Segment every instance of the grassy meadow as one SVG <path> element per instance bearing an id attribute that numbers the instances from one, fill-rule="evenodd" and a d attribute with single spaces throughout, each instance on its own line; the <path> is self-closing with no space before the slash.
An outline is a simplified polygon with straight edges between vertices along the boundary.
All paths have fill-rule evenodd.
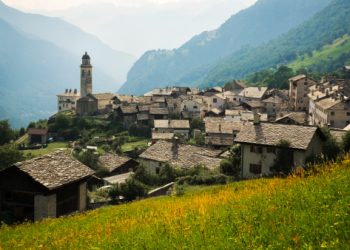
<path id="1" fill-rule="evenodd" d="M 115 207 L 111 206 L 66 218 L 51 219 L 35 224 L 30 223 L 12 227 L 4 226 L 0 229 L 0 249 L 191 249 L 318 249 L 322 248 L 333 249 L 350 249 L 350 160 L 345 160 L 340 163 L 320 167 L 318 173 L 305 175 L 304 171 L 284 179 L 277 178 L 246 181 L 220 186 L 193 189 L 180 197 L 166 197 L 149 199 Z"/>

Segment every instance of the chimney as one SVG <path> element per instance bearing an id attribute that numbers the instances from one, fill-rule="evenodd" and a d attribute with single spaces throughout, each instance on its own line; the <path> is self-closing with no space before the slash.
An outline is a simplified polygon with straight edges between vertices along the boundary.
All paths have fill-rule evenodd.
<path id="1" fill-rule="evenodd" d="M 314 96 L 315 90 L 312 90 L 312 96 Z"/>
<path id="2" fill-rule="evenodd" d="M 222 126 L 223 125 L 219 124 L 219 132 L 222 132 Z"/>
<path id="3" fill-rule="evenodd" d="M 173 155 L 173 159 L 177 159 L 178 158 L 179 142 L 179 138 L 176 136 L 174 136 L 173 139 L 172 151 Z"/>
<path id="4" fill-rule="evenodd" d="M 68 93 L 68 89 L 65 89 L 65 93 Z"/>
<path id="5" fill-rule="evenodd" d="M 131 95 L 131 103 L 135 102 L 134 101 L 134 97 L 135 96 Z"/>
<path id="6" fill-rule="evenodd" d="M 326 92 L 326 96 L 330 95 L 329 94 L 329 90 L 327 88 Z"/>
<path id="7" fill-rule="evenodd" d="M 72 89 L 69 89 L 69 93 L 73 92 L 72 91 Z"/>
<path id="8" fill-rule="evenodd" d="M 74 89 L 74 94 L 77 94 L 77 89 Z"/>
<path id="9" fill-rule="evenodd" d="M 254 119 L 254 123 L 253 121 L 254 125 L 259 125 L 260 123 L 260 116 L 261 118 L 260 114 L 257 113 L 255 109 L 253 112 Z"/>

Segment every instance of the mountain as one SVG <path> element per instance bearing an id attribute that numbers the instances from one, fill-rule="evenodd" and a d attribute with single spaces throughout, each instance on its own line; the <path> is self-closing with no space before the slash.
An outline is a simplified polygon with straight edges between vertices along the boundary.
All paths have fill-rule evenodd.
<path id="1" fill-rule="evenodd" d="M 18 30 L 0 18 L 0 97 L 0 119 L 10 119 L 13 126 L 17 127 L 22 126 L 26 126 L 28 122 L 42 118 L 46 118 L 57 110 L 57 102 L 56 95 L 64 91 L 65 88 L 79 88 L 80 80 L 79 66 L 81 62 L 81 55 L 77 56 L 49 42 L 35 38 L 32 36 Z M 94 79 L 98 79 L 101 82 L 113 82 L 113 80 L 98 68 L 94 68 Z"/>
<path id="2" fill-rule="evenodd" d="M 200 78 L 201 86 L 206 86 L 219 83 L 223 83 L 231 79 L 241 78 L 247 75 L 270 67 L 274 67 L 280 64 L 287 64 L 292 62 L 301 57 L 306 57 L 313 54 L 314 51 L 319 50 L 326 45 L 332 44 L 336 40 L 350 33 L 350 1 L 346 0 L 333 0 L 328 6 L 318 13 L 312 18 L 296 28 L 281 37 L 263 45 L 255 48 L 248 48 L 239 51 L 222 60 L 209 70 L 207 74 Z M 343 50 L 345 58 L 335 57 L 340 59 L 339 63 L 344 63 L 349 57 L 350 53 Z M 330 63 L 339 68 L 338 62 L 330 59 Z M 317 62 L 321 64 L 321 68 L 325 61 Z"/>
<path id="3" fill-rule="evenodd" d="M 132 5 L 120 1 L 116 4 L 100 2 L 83 4 L 66 9 L 48 12 L 39 12 L 51 16 L 58 16 L 69 22 L 74 24 L 86 31 L 97 36 L 113 48 L 116 48 L 140 56 L 147 50 L 151 48 L 168 48 L 170 49 L 178 47 L 194 35 L 204 30 L 213 29 L 224 22 L 234 13 L 251 5 L 256 0 L 218 0 L 214 1 L 210 0 L 202 1 L 181 1 L 181 3 L 174 1 L 161 4 L 152 3 L 142 4 L 141 1 Z M 139 41 L 142 36 L 142 42 Z"/>
<path id="4" fill-rule="evenodd" d="M 127 93 L 141 94 L 155 87 L 159 87 L 174 84 L 194 84 L 198 77 L 206 74 L 213 64 L 239 50 L 246 47 L 255 47 L 265 43 L 300 25 L 326 6 L 332 0 L 259 0 L 255 5 L 234 15 L 216 30 L 201 33 L 193 38 L 178 49 L 170 50 L 159 50 L 146 52 L 134 65 L 128 74 L 127 82 L 121 87 L 120 92 Z"/>
<path id="5" fill-rule="evenodd" d="M 35 37 L 45 40 L 76 55 L 79 58 L 83 52 L 88 51 L 92 57 L 95 66 L 96 66 L 103 70 L 114 81 L 101 83 L 101 89 L 108 91 L 116 91 L 125 80 L 128 71 L 135 60 L 135 58 L 129 54 L 113 50 L 94 36 L 83 31 L 77 27 L 59 18 L 48 17 L 42 15 L 25 13 L 9 7 L 0 1 L 0 17 L 17 29 L 31 34 Z"/>

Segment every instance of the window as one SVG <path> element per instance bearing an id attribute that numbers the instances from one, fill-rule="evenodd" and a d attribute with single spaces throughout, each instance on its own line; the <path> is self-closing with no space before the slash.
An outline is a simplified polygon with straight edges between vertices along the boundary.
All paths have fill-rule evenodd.
<path id="1" fill-rule="evenodd" d="M 213 103 L 217 103 L 217 98 L 213 98 Z"/>
<path id="2" fill-rule="evenodd" d="M 331 116 L 334 116 L 335 114 L 335 112 L 331 112 Z"/>
<path id="3" fill-rule="evenodd" d="M 262 166 L 257 164 L 250 164 L 250 170 L 249 168 L 250 173 L 257 174 L 261 174 L 262 170 Z"/>
<path id="4" fill-rule="evenodd" d="M 197 109 L 198 107 L 197 106 L 193 106 L 193 109 Z"/>
<path id="5" fill-rule="evenodd" d="M 350 112 L 347 112 L 347 116 L 350 116 Z"/>
<path id="6" fill-rule="evenodd" d="M 346 121 L 346 125 L 349 125 L 350 123 L 350 121 Z"/>
<path id="7" fill-rule="evenodd" d="M 160 172 L 160 168 L 158 166 L 156 169 L 156 174 L 159 174 Z"/>
<path id="8" fill-rule="evenodd" d="M 276 154 L 276 149 L 272 147 L 268 147 L 267 149 L 267 153 L 271 153 Z"/>
<path id="9" fill-rule="evenodd" d="M 253 144 L 250 148 L 250 152 L 260 154 L 262 153 L 262 147 L 258 146 L 253 146 Z"/>

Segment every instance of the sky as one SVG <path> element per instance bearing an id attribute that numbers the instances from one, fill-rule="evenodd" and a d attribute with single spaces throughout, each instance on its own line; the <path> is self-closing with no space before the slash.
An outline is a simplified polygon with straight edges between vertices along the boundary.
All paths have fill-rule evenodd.
<path id="1" fill-rule="evenodd" d="M 222 24 L 232 15 L 243 9 L 248 7 L 258 0 L 2 0 L 9 6 L 28 12 L 46 15 L 55 17 L 59 17 L 75 25 L 87 32 L 96 36 L 105 43 L 114 49 L 119 51 L 123 51 L 133 55 L 137 58 L 148 50 L 163 49 L 172 49 L 177 48 L 189 40 L 194 36 L 205 31 L 216 29 Z"/>
<path id="2" fill-rule="evenodd" d="M 97 3 L 112 3 L 117 6 L 132 6 L 137 7 L 152 6 L 156 5 L 161 6 L 173 5 L 184 6 L 191 4 L 206 4 L 212 2 L 216 2 L 219 0 L 73 0 L 75 1 L 69 0 L 3 0 L 5 3 L 17 8 L 24 10 L 56 10 L 68 8 L 75 6 L 78 6 L 82 4 Z M 247 6 L 243 2 L 251 3 L 256 1 L 254 0 L 249 0 L 239 1 L 231 0 L 231 2 L 236 2 L 234 3 L 242 6 L 243 7 Z"/>

